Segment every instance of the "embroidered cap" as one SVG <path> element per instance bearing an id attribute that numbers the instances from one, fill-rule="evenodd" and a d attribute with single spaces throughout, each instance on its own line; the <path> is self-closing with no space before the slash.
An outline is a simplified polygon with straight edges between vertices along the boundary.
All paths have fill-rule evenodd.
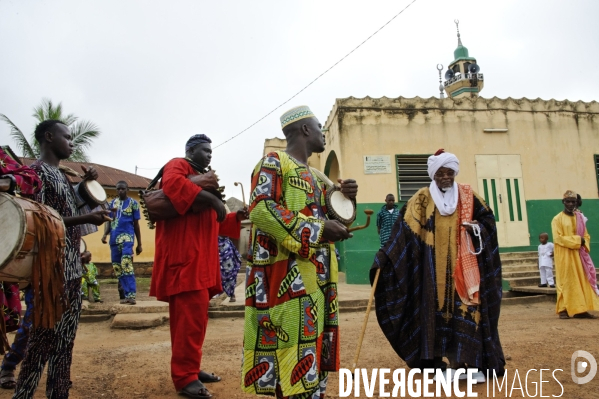
<path id="1" fill-rule="evenodd" d="M 564 194 L 563 196 L 564 200 L 566 198 L 577 198 L 577 193 L 575 191 L 571 190 L 567 190 Z"/>
<path id="2" fill-rule="evenodd" d="M 312 112 L 308 106 L 302 105 L 304 106 L 299 106 L 291 109 L 284 113 L 280 118 L 281 124 L 281 128 L 283 128 L 290 124 L 302 119 L 313 117 L 316 116 Z"/>

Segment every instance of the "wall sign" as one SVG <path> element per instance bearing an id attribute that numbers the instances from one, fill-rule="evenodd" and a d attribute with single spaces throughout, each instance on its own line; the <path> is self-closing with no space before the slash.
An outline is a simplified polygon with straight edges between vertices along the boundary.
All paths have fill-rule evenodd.
<path id="1" fill-rule="evenodd" d="M 391 168 L 390 155 L 365 155 L 364 158 L 364 174 L 386 174 L 392 172 Z"/>

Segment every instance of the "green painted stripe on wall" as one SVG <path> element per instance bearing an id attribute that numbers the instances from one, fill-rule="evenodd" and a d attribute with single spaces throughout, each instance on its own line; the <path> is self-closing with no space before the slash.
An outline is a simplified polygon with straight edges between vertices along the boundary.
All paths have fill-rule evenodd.
<path id="1" fill-rule="evenodd" d="M 497 222 L 500 220 L 499 215 L 497 203 L 496 187 L 495 183 L 495 179 L 491 179 L 491 184 L 493 199 L 493 206 L 494 210 L 495 218 Z"/>
<path id="2" fill-rule="evenodd" d="M 451 92 L 451 96 L 453 97 L 460 94 L 467 92 L 473 93 L 477 93 L 479 90 L 478 88 L 464 87 L 465 88 L 461 88 L 453 92 Z"/>
<path id="3" fill-rule="evenodd" d="M 516 197 L 516 205 L 517 209 L 518 221 L 522 221 L 522 216 L 520 200 L 519 186 L 518 179 L 514 179 L 514 186 Z"/>
<path id="4" fill-rule="evenodd" d="M 512 199 L 511 186 L 510 179 L 506 179 L 507 194 L 508 200 L 508 205 L 509 211 L 510 221 L 514 221 L 513 203 Z"/>
<path id="5" fill-rule="evenodd" d="M 483 179 L 483 183 L 484 197 L 487 204 L 490 204 L 488 193 L 488 188 L 487 179 Z"/>

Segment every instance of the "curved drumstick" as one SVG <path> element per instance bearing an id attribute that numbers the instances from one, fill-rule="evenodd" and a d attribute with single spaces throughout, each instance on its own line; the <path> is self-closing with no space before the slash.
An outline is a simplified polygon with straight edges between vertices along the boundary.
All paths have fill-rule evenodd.
<path id="1" fill-rule="evenodd" d="M 357 226 L 349 228 L 348 229 L 349 232 L 352 232 L 358 230 L 364 229 L 368 227 L 370 223 L 371 215 L 373 214 L 373 210 L 367 209 L 363 211 L 367 216 L 367 220 L 365 225 L 361 226 Z"/>
<path id="2" fill-rule="evenodd" d="M 242 198 L 242 199 L 244 206 L 246 205 L 244 191 L 243 186 L 241 182 L 234 182 L 234 185 L 237 186 L 241 186 Z"/>

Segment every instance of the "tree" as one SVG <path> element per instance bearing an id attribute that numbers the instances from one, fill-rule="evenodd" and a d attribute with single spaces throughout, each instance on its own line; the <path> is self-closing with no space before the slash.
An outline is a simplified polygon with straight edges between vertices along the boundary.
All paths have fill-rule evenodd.
<path id="1" fill-rule="evenodd" d="M 36 125 L 45 120 L 52 119 L 59 120 L 69 127 L 71 132 L 74 147 L 72 155 L 68 160 L 78 162 L 89 162 L 89 158 L 86 152 L 93 142 L 101 133 L 98 127 L 91 121 L 80 120 L 73 114 L 63 115 L 63 108 L 61 102 L 56 105 L 49 99 L 43 99 L 40 106 L 34 108 L 34 112 L 32 115 L 36 120 Z M 4 114 L 0 114 L 0 118 L 9 125 L 11 132 L 10 133 L 23 157 L 38 158 L 40 151 L 39 145 L 32 132 L 29 141 L 23 132 Z"/>

